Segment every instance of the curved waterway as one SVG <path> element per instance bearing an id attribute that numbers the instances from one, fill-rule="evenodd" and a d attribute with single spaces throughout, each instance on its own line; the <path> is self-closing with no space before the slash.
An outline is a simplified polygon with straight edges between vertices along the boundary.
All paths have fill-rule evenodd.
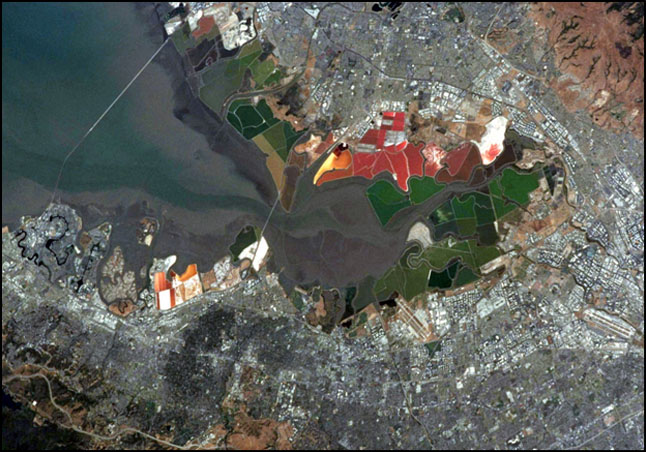
<path id="1" fill-rule="evenodd" d="M 168 44 L 92 132 L 68 161 L 61 176 L 59 199 L 79 209 L 88 227 L 107 218 L 123 225 L 125 230 L 115 230 L 115 240 L 131 247 L 137 215 L 146 213 L 164 217 L 166 226 L 156 245 L 161 253 L 175 249 L 179 256 L 196 257 L 198 246 L 191 246 L 191 234 L 222 233 L 228 223 L 243 215 L 262 216 L 268 212 L 268 205 L 275 194 L 255 146 L 239 137 L 235 131 L 212 116 L 194 99 L 184 78 L 180 59 L 172 45 Z M 64 157 L 163 42 L 163 30 L 152 5 L 114 4 L 6 4 L 2 5 L 3 44 L 2 222 L 15 227 L 23 214 L 37 214 L 47 205 Z M 215 254 L 226 248 L 210 241 Z M 232 153 L 242 155 L 244 164 L 231 158 Z M 208 256 L 202 262 L 204 266 L 214 256 Z"/>
<path id="2" fill-rule="evenodd" d="M 113 245 L 122 245 L 128 267 L 138 270 L 154 255 L 178 254 L 178 268 L 195 261 L 203 269 L 224 253 L 244 223 L 263 224 L 277 195 L 261 152 L 194 98 L 184 75 L 181 58 L 171 44 L 165 47 L 69 159 L 62 174 L 57 199 L 72 205 L 81 213 L 86 229 L 106 220 L 114 222 Z M 38 215 L 48 204 L 63 158 L 163 42 L 164 35 L 154 7 L 129 4 L 3 4 L 3 146 L 2 153 L 3 191 L 2 222 L 16 228 L 21 215 Z M 266 233 L 276 256 L 275 265 L 294 279 L 339 284 L 362 277 L 375 265 L 383 271 L 396 257 L 404 243 L 381 229 L 364 195 L 366 183 L 338 184 L 336 188 L 319 190 L 302 180 L 292 213 L 275 210 Z M 137 223 L 144 214 L 160 217 L 162 228 L 151 249 L 134 245 Z M 360 266 L 348 265 L 358 257 L 365 263 Z"/>
<path id="3" fill-rule="evenodd" d="M 74 206 L 82 217 L 86 230 L 107 220 L 114 224 L 112 246 L 121 245 L 128 268 L 138 271 L 153 258 L 176 254 L 178 272 L 194 261 L 202 271 L 227 252 L 240 228 L 249 223 L 262 227 L 277 195 L 261 151 L 212 113 L 193 94 L 185 78 L 182 58 L 169 42 L 65 164 L 56 199 Z M 3 75 L 2 222 L 16 228 L 21 215 L 38 215 L 49 202 L 61 163 L 67 154 L 163 42 L 164 33 L 153 5 L 113 4 L 3 4 L 3 9 Z M 265 232 L 273 252 L 272 269 L 281 270 L 287 279 L 300 283 L 318 282 L 335 286 L 355 284 L 368 275 L 380 276 L 403 252 L 407 229 L 424 214 L 418 208 L 394 219 L 388 230 L 381 227 L 364 193 L 372 182 L 357 177 L 316 187 L 311 182 L 318 165 L 312 166 L 299 181 L 292 209 L 288 214 L 277 207 Z M 136 225 L 145 214 L 160 219 L 161 228 L 151 248 L 136 244 Z"/>

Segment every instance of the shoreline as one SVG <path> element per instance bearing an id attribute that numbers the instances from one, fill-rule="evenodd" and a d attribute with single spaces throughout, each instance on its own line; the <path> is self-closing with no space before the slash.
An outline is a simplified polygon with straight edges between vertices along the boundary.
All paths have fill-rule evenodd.
<path id="1" fill-rule="evenodd" d="M 171 254 L 178 255 L 173 269 L 181 273 L 189 263 L 197 263 L 200 270 L 208 269 L 225 254 L 241 228 L 248 224 L 262 227 L 278 194 L 265 163 L 265 156 L 253 143 L 239 135 L 228 122 L 221 120 L 195 96 L 186 78 L 186 61 L 172 45 L 166 45 L 147 70 L 153 72 L 160 67 L 172 88 L 172 98 L 169 102 L 173 117 L 184 126 L 205 138 L 208 148 L 195 156 L 205 162 L 216 153 L 232 163 L 230 170 L 238 174 L 221 185 L 225 191 L 235 191 L 235 183 L 247 181 L 255 188 L 255 197 L 218 195 L 218 178 L 201 177 L 205 184 L 200 191 L 191 190 L 199 199 L 188 200 L 182 205 L 158 197 L 144 189 L 127 187 L 99 191 L 71 192 L 61 191 L 57 198 L 76 209 L 84 221 L 84 229 L 108 220 L 114 225 L 109 254 L 117 245 L 123 249 L 127 269 L 134 270 L 140 286 L 139 271 L 153 257 L 165 257 Z M 409 213 L 387 229 L 381 226 L 365 194 L 365 190 L 373 181 L 349 179 L 321 189 L 311 184 L 311 171 L 306 170 L 297 182 L 294 200 L 289 214 L 278 205 L 267 226 L 265 235 L 272 251 L 270 267 L 284 273 L 284 277 L 302 285 L 317 284 L 330 287 L 358 285 L 367 277 L 379 277 L 398 259 L 404 250 L 409 227 L 421 216 L 419 209 Z M 155 46 L 160 44 L 166 36 L 154 5 L 135 5 L 133 10 Z M 142 216 L 151 216 L 160 220 L 160 228 L 150 248 L 136 244 L 135 232 Z M 210 167 L 190 161 L 191 156 L 179 156 L 193 165 L 191 170 L 202 177 Z M 176 140 L 170 152 L 181 153 L 183 142 Z M 43 209 L 30 214 L 39 215 L 47 204 L 49 198 L 33 205 L 43 205 Z M 187 174 L 184 183 L 190 183 L 194 174 Z M 212 160 L 210 168 L 216 169 L 219 160 Z"/>

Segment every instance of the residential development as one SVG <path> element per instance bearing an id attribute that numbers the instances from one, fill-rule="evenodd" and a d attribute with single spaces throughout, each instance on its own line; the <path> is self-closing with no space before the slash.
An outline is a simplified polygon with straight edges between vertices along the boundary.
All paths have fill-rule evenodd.
<path id="1" fill-rule="evenodd" d="M 176 178 L 165 177 L 166 168 L 141 169 L 141 193 L 128 185 L 97 193 L 66 185 L 43 209 L 3 223 L 3 390 L 33 414 L 36 425 L 46 421 L 79 435 L 81 447 L 112 448 L 315 449 L 644 449 L 644 264 L 643 3 L 401 3 L 170 2 L 144 7 L 159 54 L 157 71 L 166 71 L 173 95 L 150 103 L 171 116 L 146 149 L 168 140 L 173 152 L 157 151 Z M 73 166 L 60 172 L 71 181 L 86 155 L 82 145 Z M 25 192 L 48 189 L 49 178 L 25 185 Z M 7 140 L 31 143 L 16 129 Z M 196 139 L 185 143 L 179 129 Z M 124 170 L 111 162 L 108 171 Z"/>

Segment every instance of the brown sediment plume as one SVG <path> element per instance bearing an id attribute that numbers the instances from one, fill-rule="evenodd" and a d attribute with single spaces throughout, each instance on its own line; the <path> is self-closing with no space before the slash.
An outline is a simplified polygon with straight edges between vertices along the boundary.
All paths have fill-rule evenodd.
<path id="1" fill-rule="evenodd" d="M 290 211 L 296 189 L 296 185 L 299 177 L 301 173 L 301 168 L 294 166 L 287 166 L 284 172 L 284 181 L 282 189 L 280 193 L 280 201 L 282 206 L 285 211 Z"/>
<path id="2" fill-rule="evenodd" d="M 290 152 L 287 163 L 288 165 L 298 167 L 301 171 L 305 169 L 308 165 L 308 154 L 300 154 L 296 152 Z"/>

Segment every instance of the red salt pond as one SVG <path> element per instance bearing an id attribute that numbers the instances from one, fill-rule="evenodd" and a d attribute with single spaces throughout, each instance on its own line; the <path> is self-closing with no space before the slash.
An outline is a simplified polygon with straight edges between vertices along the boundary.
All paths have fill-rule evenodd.
<path id="1" fill-rule="evenodd" d="M 436 178 L 437 182 L 448 183 L 455 181 L 468 181 L 474 169 L 481 164 L 487 165 L 493 162 L 502 151 L 507 119 L 501 116 L 494 119 L 487 124 L 485 133 L 479 143 L 467 142 L 448 152 L 433 143 L 416 145 L 409 143 L 405 137 L 405 112 L 384 112 L 382 122 L 379 129 L 369 129 L 359 143 L 358 150 L 352 154 L 347 150 L 336 149 L 327 159 L 316 174 L 313 182 L 318 185 L 334 180 L 355 176 L 372 179 L 382 172 L 389 172 L 401 190 L 408 191 L 408 181 L 411 176 L 428 176 Z"/>

